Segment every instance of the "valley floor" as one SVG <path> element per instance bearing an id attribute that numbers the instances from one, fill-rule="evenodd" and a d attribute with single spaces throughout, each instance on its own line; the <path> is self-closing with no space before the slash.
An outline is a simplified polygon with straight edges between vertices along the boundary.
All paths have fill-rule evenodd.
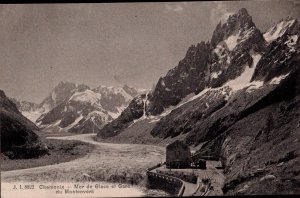
<path id="1" fill-rule="evenodd" d="M 2 192 L 10 194 L 13 192 L 18 194 L 12 194 L 16 197 L 22 191 L 11 191 L 14 185 L 27 184 L 36 184 L 38 187 L 41 183 L 46 185 L 51 184 L 66 184 L 73 185 L 70 183 L 87 183 L 94 184 L 99 182 L 103 185 L 115 183 L 122 184 L 126 183 L 130 185 L 130 188 L 125 188 L 118 191 L 110 192 L 109 189 L 104 189 L 100 192 L 108 196 L 168 196 L 168 194 L 158 190 L 150 190 L 145 188 L 146 169 L 160 163 L 165 161 L 165 148 L 160 146 L 140 144 L 127 144 L 105 143 L 95 141 L 95 134 L 82 134 L 78 135 L 59 137 L 49 137 L 45 140 L 52 141 L 65 142 L 66 145 L 69 142 L 80 142 L 87 145 L 92 145 L 93 147 L 84 157 L 78 158 L 68 162 L 63 162 L 58 160 L 57 164 L 15 170 L 1 171 L 1 178 Z M 224 176 L 220 176 L 220 172 L 215 169 L 216 164 L 209 163 L 209 176 L 217 179 L 214 187 L 223 185 Z M 197 193 L 197 184 L 192 184 L 189 191 L 188 184 L 186 187 L 186 193 L 198 195 L 203 195 L 202 191 Z M 200 178 L 204 178 L 204 171 L 196 171 Z M 214 193 L 221 195 L 221 189 L 215 188 Z M 38 159 L 34 159 L 39 166 Z M 23 165 L 18 168 L 24 168 Z M 60 158 L 64 158 L 63 154 Z"/>
<path id="2" fill-rule="evenodd" d="M 94 145 L 96 149 L 94 149 L 84 157 L 68 162 L 32 168 L 7 171 L 1 172 L 1 177 L 2 191 L 6 184 L 10 183 L 29 182 L 50 182 L 54 183 L 65 182 L 95 182 L 100 181 L 111 182 L 128 183 L 142 185 L 146 174 L 146 168 L 153 166 L 165 159 L 165 148 L 151 145 L 131 144 L 117 144 L 96 142 L 94 139 L 96 134 L 85 134 L 80 135 L 61 137 L 48 137 L 52 139 L 63 140 L 77 140 Z M 138 187 L 135 191 L 133 187 L 133 195 L 143 195 L 144 193 Z"/>
<path id="3" fill-rule="evenodd" d="M 83 157 L 94 149 L 95 146 L 92 144 L 86 143 L 76 140 L 69 140 L 69 141 L 53 139 L 44 139 L 43 137 L 43 142 L 46 143 L 49 150 L 49 153 L 45 155 L 38 158 L 26 159 L 10 159 L 1 153 L 1 171 L 8 171 L 20 169 L 24 169 L 36 167 L 49 165 L 67 162 Z"/>

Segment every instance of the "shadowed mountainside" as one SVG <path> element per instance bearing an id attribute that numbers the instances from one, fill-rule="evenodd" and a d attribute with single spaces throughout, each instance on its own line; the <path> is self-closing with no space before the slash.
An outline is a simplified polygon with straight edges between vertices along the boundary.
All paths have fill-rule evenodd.
<path id="1" fill-rule="evenodd" d="M 37 126 L 22 115 L 18 110 L 15 104 L 7 98 L 4 92 L 0 89 L 0 120 L 1 142 L 1 153 L 2 153 L 12 159 L 17 158 L 31 158 L 38 157 L 47 153 L 47 148 L 45 144 L 40 141 L 40 139 L 36 133 L 39 130 Z"/>

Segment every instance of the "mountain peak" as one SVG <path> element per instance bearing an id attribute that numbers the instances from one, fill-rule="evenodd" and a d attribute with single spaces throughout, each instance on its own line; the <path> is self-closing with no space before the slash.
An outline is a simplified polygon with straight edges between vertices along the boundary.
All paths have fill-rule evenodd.
<path id="1" fill-rule="evenodd" d="M 62 82 L 61 80 L 57 86 L 62 85 L 75 85 L 75 83 L 68 81 L 66 81 L 62 80 Z"/>
<path id="2" fill-rule="evenodd" d="M 283 36 L 285 34 L 292 34 L 290 35 L 298 34 L 300 28 L 297 19 L 291 18 L 293 17 L 288 16 L 287 18 L 283 19 L 282 19 L 276 24 L 275 24 L 266 31 L 263 36 L 264 36 L 264 39 L 268 42 L 266 43 L 270 43 L 278 38 Z"/>
<path id="3" fill-rule="evenodd" d="M 256 52 L 263 48 L 264 39 L 259 29 L 255 25 L 251 17 L 246 9 L 242 8 L 236 13 L 229 15 L 225 23 L 219 23 L 213 33 L 211 40 L 211 44 L 213 48 L 216 48 L 219 43 L 225 42 L 229 51 L 234 50 L 238 46 L 249 49 L 254 48 Z"/>
<path id="4" fill-rule="evenodd" d="M 235 13 L 229 13 L 227 14 L 228 18 L 224 21 L 223 20 L 223 25 L 237 25 L 239 23 L 241 27 L 246 24 L 249 23 L 249 25 L 253 26 L 254 25 L 252 21 L 252 17 L 250 16 L 248 12 L 245 8 L 242 8 Z"/>
<path id="5" fill-rule="evenodd" d="M 296 20 L 291 16 L 287 16 L 285 20 L 287 21 L 294 20 Z"/>
<path id="6" fill-rule="evenodd" d="M 241 16 L 250 16 L 246 8 L 242 8 L 238 11 L 238 15 Z"/>
<path id="7" fill-rule="evenodd" d="M 133 88 L 134 87 L 129 86 L 126 84 L 124 85 L 123 86 L 123 90 L 133 97 L 136 97 L 134 96 L 138 95 L 138 93 L 137 89 Z"/>

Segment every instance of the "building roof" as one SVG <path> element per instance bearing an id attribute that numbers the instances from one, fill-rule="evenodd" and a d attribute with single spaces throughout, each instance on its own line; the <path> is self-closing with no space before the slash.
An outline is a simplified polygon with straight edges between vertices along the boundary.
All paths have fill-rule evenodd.
<path id="1" fill-rule="evenodd" d="M 180 146 L 184 148 L 189 148 L 187 144 L 186 145 L 183 141 L 177 140 L 172 143 L 166 146 L 167 150 L 168 148 L 172 148 L 175 147 Z"/>

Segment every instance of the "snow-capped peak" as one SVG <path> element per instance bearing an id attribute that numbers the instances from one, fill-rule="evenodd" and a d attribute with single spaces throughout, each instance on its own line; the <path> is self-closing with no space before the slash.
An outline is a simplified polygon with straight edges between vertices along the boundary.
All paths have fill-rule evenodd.
<path id="1" fill-rule="evenodd" d="M 96 88 L 92 91 L 96 91 L 95 92 L 100 94 L 104 94 L 104 95 L 109 97 L 109 95 L 118 95 L 118 94 L 122 95 L 127 102 L 131 101 L 133 97 L 126 92 L 123 88 L 119 87 L 112 87 L 100 86 Z"/>
<path id="2" fill-rule="evenodd" d="M 232 12 L 228 12 L 226 13 L 220 18 L 220 22 L 221 24 L 225 24 L 228 20 L 230 16 L 236 14 Z"/>
<path id="3" fill-rule="evenodd" d="M 285 33 L 287 29 L 293 25 L 296 20 L 291 18 L 287 18 L 286 20 L 283 20 L 277 24 L 273 26 L 263 34 L 265 40 L 269 43 L 274 40 L 280 37 Z"/>
<path id="4" fill-rule="evenodd" d="M 101 94 L 93 92 L 94 91 L 88 90 L 86 90 L 82 92 L 77 92 L 73 94 L 71 98 L 70 97 L 69 101 L 76 101 L 89 103 L 93 105 L 94 104 L 99 104 L 101 99 Z"/>
<path id="5" fill-rule="evenodd" d="M 263 40 L 260 32 L 256 27 L 252 20 L 252 18 L 248 13 L 246 9 L 243 8 L 238 11 L 238 13 L 232 14 L 228 14 L 228 17 L 226 17 L 226 22 L 220 22 L 214 31 L 211 41 L 211 43 L 214 48 L 221 43 L 224 43 L 229 51 L 233 51 L 236 47 L 242 43 L 245 43 L 247 46 L 249 42 L 244 42 L 246 41 L 250 41 L 250 43 L 254 44 L 259 45 L 261 39 L 262 40 Z"/>

